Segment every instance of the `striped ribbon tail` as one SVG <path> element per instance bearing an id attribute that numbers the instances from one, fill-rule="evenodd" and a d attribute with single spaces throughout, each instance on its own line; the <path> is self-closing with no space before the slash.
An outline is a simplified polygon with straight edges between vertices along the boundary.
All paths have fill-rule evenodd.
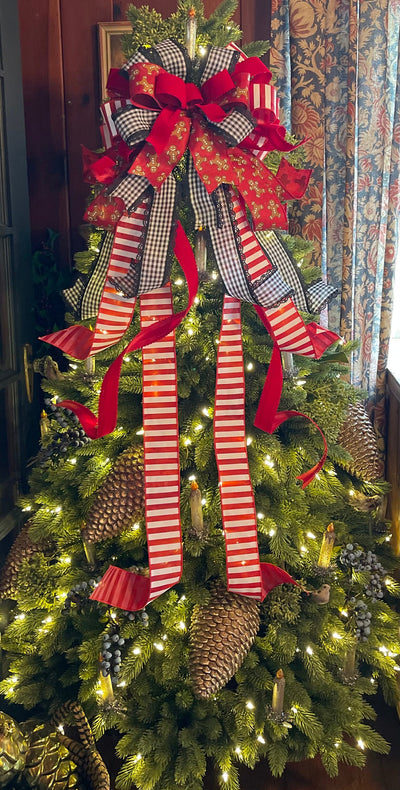
<path id="1" fill-rule="evenodd" d="M 269 563 L 260 564 L 257 537 L 257 522 L 253 490 L 249 470 L 245 430 L 245 386 L 241 326 L 240 301 L 225 294 L 217 364 L 214 422 L 214 443 L 219 476 L 222 517 L 226 548 L 227 584 L 230 591 L 260 600 L 274 587 L 285 582 L 297 584 L 287 572 Z"/>
<path id="2" fill-rule="evenodd" d="M 124 296 L 110 281 L 122 279 L 132 272 L 132 268 L 140 268 L 144 235 L 147 231 L 150 199 L 146 198 L 131 214 L 124 213 L 117 225 L 108 267 L 107 276 L 100 303 L 98 315 L 94 332 L 84 326 L 74 326 L 39 338 L 57 347 L 65 353 L 77 359 L 84 359 L 106 349 L 115 344 L 122 338 L 131 322 L 137 298 Z"/>
<path id="3" fill-rule="evenodd" d="M 180 579 L 182 571 L 182 547 L 179 504 L 180 488 L 179 440 L 178 423 L 177 373 L 174 330 L 167 336 L 143 349 L 143 407 L 146 527 L 148 547 L 149 578 L 110 566 L 91 598 L 122 609 L 133 611 L 140 609 L 176 584 Z M 169 285 L 140 296 L 142 330 L 149 327 L 156 318 L 167 318 L 173 315 L 171 286 Z"/>

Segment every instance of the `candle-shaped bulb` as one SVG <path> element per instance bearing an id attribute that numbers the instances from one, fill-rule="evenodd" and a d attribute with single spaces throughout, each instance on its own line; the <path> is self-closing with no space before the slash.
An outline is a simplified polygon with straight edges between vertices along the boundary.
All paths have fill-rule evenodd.
<path id="1" fill-rule="evenodd" d="M 194 7 L 189 8 L 188 16 L 186 26 L 186 47 L 188 51 L 189 56 L 192 60 L 195 57 L 196 43 L 197 23 L 196 14 Z"/>
<path id="2" fill-rule="evenodd" d="M 200 227 L 196 232 L 195 241 L 195 249 L 194 249 L 197 267 L 200 277 L 205 274 L 206 270 L 207 258 L 207 250 L 206 233 L 204 228 Z"/>
<path id="3" fill-rule="evenodd" d="M 293 358 L 293 354 L 290 352 L 281 352 L 282 367 L 284 376 L 284 378 L 293 378 L 295 374 L 295 370 Z"/>
<path id="4" fill-rule="evenodd" d="M 42 410 L 40 420 L 40 432 L 41 438 L 42 438 L 48 434 L 50 430 L 50 421 L 45 410 Z"/>
<path id="5" fill-rule="evenodd" d="M 99 689 L 101 698 L 103 702 L 111 703 L 114 699 L 114 693 L 110 674 L 106 675 L 107 676 L 103 675 L 104 670 L 100 666 L 99 677 Z M 100 656 L 100 664 L 102 660 L 101 653 Z"/>
<path id="6" fill-rule="evenodd" d="M 333 523 L 329 524 L 324 533 L 321 548 L 318 562 L 318 566 L 326 568 L 329 567 L 330 562 L 333 549 L 336 537 Z"/>
<path id="7" fill-rule="evenodd" d="M 192 528 L 191 532 L 196 538 L 204 538 L 204 530 L 202 506 L 202 496 L 199 488 L 197 482 L 193 481 L 191 483 L 190 501 L 191 517 Z"/>
<path id="8" fill-rule="evenodd" d="M 348 650 L 344 660 L 343 672 L 343 676 L 345 680 L 353 680 L 356 674 L 356 649 L 357 648 L 353 647 Z"/>
<path id="9" fill-rule="evenodd" d="M 93 375 L 95 372 L 95 357 L 93 356 L 89 356 L 85 361 L 85 371 L 89 374 Z"/>
<path id="10" fill-rule="evenodd" d="M 281 714 L 283 711 L 284 699 L 285 683 L 285 679 L 284 674 L 282 669 L 279 669 L 276 674 L 274 682 L 272 700 L 272 709 L 274 713 Z"/>

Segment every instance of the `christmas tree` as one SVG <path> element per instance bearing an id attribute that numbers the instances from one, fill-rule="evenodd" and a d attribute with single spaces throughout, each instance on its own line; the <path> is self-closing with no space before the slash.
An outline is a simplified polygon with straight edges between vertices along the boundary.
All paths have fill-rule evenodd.
<path id="1" fill-rule="evenodd" d="M 329 775 L 336 775 L 340 761 L 363 767 L 369 749 L 386 753 L 389 746 L 367 722 L 375 718 L 370 699 L 380 686 L 388 703 L 398 703 L 398 618 L 391 605 L 399 587 L 393 579 L 389 527 L 381 517 L 385 488 L 374 434 L 357 393 L 347 382 L 346 354 L 351 352 L 307 317 L 305 325 L 297 309 L 309 314 L 328 293 L 307 267 L 307 249 L 302 243 L 272 229 L 255 232 L 237 191 L 222 190 L 213 205 L 217 215 L 226 209 L 225 227 L 236 228 L 239 250 L 246 232 L 263 266 L 268 255 L 277 260 L 290 285 L 277 301 L 280 316 L 289 299 L 297 333 L 304 332 L 303 351 L 292 358 L 280 341 L 273 306 L 255 312 L 250 298 L 242 304 L 243 361 L 235 339 L 240 333 L 240 305 L 234 289 L 224 298 L 229 277 L 221 263 L 220 224 L 208 227 L 209 260 L 205 269 L 205 233 L 191 210 L 190 163 L 184 151 L 172 174 L 182 194 L 176 249 L 183 243 L 183 226 L 196 247 L 201 283 L 198 290 L 188 287 L 175 260 L 172 266 L 173 313 L 165 272 L 153 291 L 140 290 L 142 312 L 116 343 L 105 339 L 97 354 L 82 362 L 76 353 L 67 373 L 44 380 L 45 410 L 41 419 L 42 443 L 31 479 L 31 493 L 22 504 L 28 519 L 1 571 L 0 595 L 14 601 L 10 622 L 3 637 L 4 675 L 0 689 L 5 698 L 47 719 L 71 698 L 82 703 L 97 739 L 110 729 L 118 732 L 117 754 L 123 761 L 115 786 L 143 790 L 201 790 L 208 760 L 213 762 L 221 788 L 238 789 L 238 766 L 267 759 L 272 774 L 281 775 L 287 762 L 319 755 Z M 187 23 L 188 3 L 183 2 L 168 21 L 145 8 L 131 10 L 134 32 L 126 41 L 128 64 L 165 64 L 165 42 L 193 43 L 193 18 L 197 18 L 197 41 L 188 82 L 195 83 L 211 54 L 226 57 L 208 46 L 227 47 L 238 32 L 229 21 L 235 4 L 227 1 L 206 21 L 199 2 Z M 82 277 L 66 295 L 82 318 L 83 344 L 99 336 L 87 326 L 104 290 L 97 281 L 112 257 L 115 268 L 110 277 L 113 305 L 127 304 L 136 285 L 133 266 L 115 265 L 121 202 L 126 203 L 126 179 L 106 193 L 95 188 L 95 198 L 87 214 L 96 220 L 87 253 L 77 256 Z M 260 166 L 284 199 L 299 183 L 283 162 L 296 161 L 298 144 L 282 135 L 277 122 L 268 132 L 288 155 L 283 161 L 275 143 Z M 175 517 L 175 451 L 179 453 L 182 554 L 173 528 L 173 557 L 166 570 L 163 524 Z M 86 157 L 88 176 L 127 164 L 122 144 L 127 102 L 114 109 L 122 128 L 116 158 Z M 128 215 L 129 222 L 150 222 L 156 199 L 147 193 Z M 155 318 L 169 322 L 169 329 L 142 348 L 135 338 L 142 337 Z M 177 385 L 170 385 L 174 316 L 185 314 L 176 329 Z M 330 338 L 319 354 L 304 351 L 311 338 Z M 152 243 L 160 256 L 169 206 L 163 208 L 164 222 Z M 177 394 L 179 439 L 167 420 Z M 263 418 L 280 394 L 280 350 L 284 361 L 282 392 L 269 423 Z M 234 420 L 234 436 L 224 442 L 224 421 Z M 322 466 L 322 437 L 315 423 L 326 438 L 329 456 Z M 244 54 L 231 46 L 236 61 L 247 67 Z M 251 524 L 257 525 L 260 565 Z M 154 47 L 135 56 L 139 43 Z M 112 425 L 118 387 L 118 420 Z M 155 312 L 154 293 L 162 309 Z M 248 55 L 264 51 L 260 44 Z"/>

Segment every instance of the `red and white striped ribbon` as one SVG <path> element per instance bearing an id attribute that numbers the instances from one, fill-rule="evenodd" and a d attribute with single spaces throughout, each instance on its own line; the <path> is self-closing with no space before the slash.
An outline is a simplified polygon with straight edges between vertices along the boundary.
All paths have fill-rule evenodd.
<path id="1" fill-rule="evenodd" d="M 269 271 L 273 270 L 273 266 L 266 256 L 257 239 L 248 221 L 243 203 L 239 198 L 233 188 L 230 192 L 232 199 L 232 207 L 235 215 L 247 271 L 251 281 L 253 282 Z"/>
<path id="2" fill-rule="evenodd" d="M 278 346 L 281 352 L 285 351 L 301 355 L 315 357 L 316 353 L 307 328 L 291 298 L 289 298 L 277 307 L 271 308 L 257 308 L 262 311 L 268 320 L 271 336 Z"/>
<path id="3" fill-rule="evenodd" d="M 105 284 L 99 308 L 90 355 L 94 355 L 119 341 L 129 326 L 131 321 L 136 301 L 135 297 L 127 297 L 116 291 L 115 287 L 108 282 L 109 278 L 122 279 L 128 274 L 131 264 L 135 262 L 142 237 L 145 220 L 145 212 L 150 199 L 145 199 L 132 214 L 124 213 L 117 225 Z"/>
<path id="4" fill-rule="evenodd" d="M 214 436 L 215 452 L 219 476 L 221 505 L 226 547 L 228 590 L 261 600 L 262 596 L 262 581 L 257 538 L 257 523 L 254 498 L 249 469 L 245 430 L 245 388 L 241 325 L 240 301 L 225 294 L 217 364 L 217 374 L 214 417 Z"/>
<path id="5" fill-rule="evenodd" d="M 180 495 L 180 475 L 176 357 L 175 348 L 175 334 L 172 332 L 161 340 L 143 348 L 143 409 L 146 529 L 148 549 L 149 578 L 110 566 L 91 598 L 122 609 L 135 611 L 142 608 L 178 582 L 182 572 L 182 548 L 179 501 Z M 170 285 L 140 296 L 142 330 L 154 321 L 173 315 L 171 286 Z"/>
<path id="6" fill-rule="evenodd" d="M 126 297 L 116 291 L 115 287 L 108 282 L 108 278 L 122 278 L 127 275 L 131 265 L 138 253 L 145 225 L 145 214 L 150 198 L 141 203 L 134 212 L 130 214 L 124 213 L 117 225 L 108 267 L 107 277 L 102 294 L 94 332 L 83 326 L 76 325 L 40 338 L 58 347 L 65 353 L 79 359 L 84 359 L 110 347 L 118 342 L 123 336 L 130 324 L 134 312 L 136 301 L 136 297 Z"/>
<path id="7" fill-rule="evenodd" d="M 106 150 L 111 147 L 119 135 L 113 120 L 112 116 L 119 108 L 132 105 L 132 101 L 129 99 L 116 99 L 105 102 L 100 106 L 100 110 L 103 122 L 100 129 L 104 145 Z"/>

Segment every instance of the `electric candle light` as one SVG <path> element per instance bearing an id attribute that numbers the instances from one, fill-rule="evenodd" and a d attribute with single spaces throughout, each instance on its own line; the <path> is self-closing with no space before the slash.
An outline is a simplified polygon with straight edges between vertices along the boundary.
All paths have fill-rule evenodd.
<path id="1" fill-rule="evenodd" d="M 274 682 L 272 698 L 272 708 L 273 712 L 279 714 L 283 712 L 284 697 L 285 685 L 285 679 L 284 674 L 282 669 L 279 669 L 276 674 Z"/>
<path id="2" fill-rule="evenodd" d="M 191 517 L 192 527 L 196 534 L 202 535 L 203 530 L 203 523 L 202 500 L 201 492 L 196 481 L 192 481 L 191 484 L 190 501 Z"/>
<path id="3" fill-rule="evenodd" d="M 319 557 L 318 566 L 326 568 L 329 567 L 330 562 L 333 549 L 336 537 L 333 523 L 330 523 L 326 529 L 324 533 Z"/>

